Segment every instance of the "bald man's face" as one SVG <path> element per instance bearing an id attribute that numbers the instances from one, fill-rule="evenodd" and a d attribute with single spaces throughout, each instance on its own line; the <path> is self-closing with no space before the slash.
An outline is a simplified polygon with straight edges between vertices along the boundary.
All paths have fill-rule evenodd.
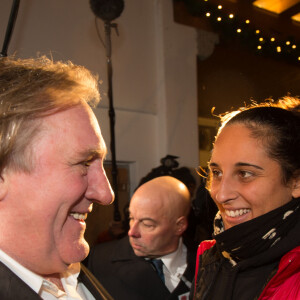
<path id="1" fill-rule="evenodd" d="M 180 236 L 178 232 L 177 220 L 176 217 L 172 218 L 170 216 L 172 209 L 171 207 L 161 201 L 155 201 L 148 197 L 143 197 L 139 194 L 132 197 L 129 209 L 130 217 L 130 228 L 128 234 L 130 243 L 136 255 L 143 257 L 158 257 L 173 252 L 177 249 Z"/>

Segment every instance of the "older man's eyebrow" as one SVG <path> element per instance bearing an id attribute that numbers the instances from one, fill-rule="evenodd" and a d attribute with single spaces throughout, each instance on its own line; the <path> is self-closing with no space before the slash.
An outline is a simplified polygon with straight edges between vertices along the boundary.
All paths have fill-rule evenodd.
<path id="1" fill-rule="evenodd" d="M 108 148 L 104 147 L 100 149 L 87 149 L 83 151 L 78 152 L 76 155 L 77 157 L 81 159 L 90 158 L 105 158 L 107 154 L 107 149 Z"/>

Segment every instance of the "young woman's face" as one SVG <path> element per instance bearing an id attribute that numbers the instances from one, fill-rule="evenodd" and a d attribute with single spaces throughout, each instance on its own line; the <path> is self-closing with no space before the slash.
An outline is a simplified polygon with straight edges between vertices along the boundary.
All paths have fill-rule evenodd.
<path id="1" fill-rule="evenodd" d="M 287 203 L 294 197 L 299 197 L 299 190 L 294 181 L 285 186 L 282 181 L 282 172 L 279 163 L 268 156 L 261 142 L 250 136 L 250 130 L 242 124 L 233 124 L 224 128 L 216 140 L 209 165 L 211 174 L 211 196 L 220 210 L 224 225 L 226 229 L 257 217 L 277 208 Z"/>

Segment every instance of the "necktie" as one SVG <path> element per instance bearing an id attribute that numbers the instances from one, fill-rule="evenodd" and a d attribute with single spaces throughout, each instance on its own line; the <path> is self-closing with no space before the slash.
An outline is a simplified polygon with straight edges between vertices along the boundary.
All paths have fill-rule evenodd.
<path id="1" fill-rule="evenodd" d="M 163 263 L 161 259 L 151 259 L 151 262 L 159 276 L 164 283 L 165 283 L 165 280 L 163 270 Z"/>

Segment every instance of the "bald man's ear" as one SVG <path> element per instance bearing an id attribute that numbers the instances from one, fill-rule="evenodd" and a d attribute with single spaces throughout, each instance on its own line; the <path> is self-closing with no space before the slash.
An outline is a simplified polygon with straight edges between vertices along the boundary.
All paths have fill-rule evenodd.
<path id="1" fill-rule="evenodd" d="M 187 228 L 188 224 L 187 218 L 184 216 L 179 217 L 176 221 L 176 234 L 179 236 L 181 236 Z"/>

